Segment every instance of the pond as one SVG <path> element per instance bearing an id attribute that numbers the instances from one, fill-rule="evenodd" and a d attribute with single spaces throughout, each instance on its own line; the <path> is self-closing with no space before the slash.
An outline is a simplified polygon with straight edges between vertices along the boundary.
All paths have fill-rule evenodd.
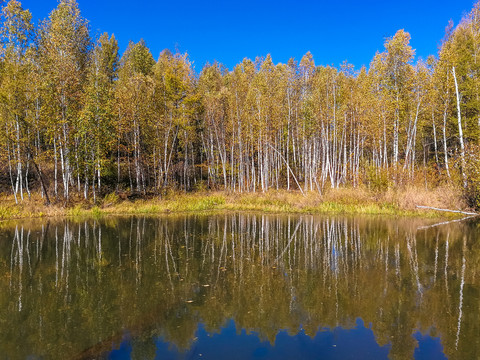
<path id="1" fill-rule="evenodd" d="M 473 220 L 435 226 L 431 220 L 366 217 L 338 217 L 248 214 L 221 215 L 171 215 L 159 217 L 109 217 L 98 219 L 44 220 L 0 223 L 0 359 L 347 359 L 480 359 L 480 224 Z"/>

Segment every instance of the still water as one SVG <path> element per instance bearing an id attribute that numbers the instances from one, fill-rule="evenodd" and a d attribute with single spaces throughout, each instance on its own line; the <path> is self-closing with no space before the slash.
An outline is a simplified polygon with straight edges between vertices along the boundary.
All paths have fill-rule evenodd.
<path id="1" fill-rule="evenodd" d="M 479 359 L 480 353 L 480 223 L 472 220 L 431 227 L 433 221 L 413 219 L 230 214 L 209 216 L 117 217 L 99 219 L 0 223 L 0 359 L 412 359 Z"/>

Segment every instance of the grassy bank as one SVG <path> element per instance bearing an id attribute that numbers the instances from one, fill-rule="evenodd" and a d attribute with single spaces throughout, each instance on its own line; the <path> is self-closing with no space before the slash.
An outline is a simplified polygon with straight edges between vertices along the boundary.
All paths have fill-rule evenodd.
<path id="1" fill-rule="evenodd" d="M 119 214 L 138 215 L 146 214 L 151 215 L 167 213 L 218 211 L 254 211 L 270 213 L 337 214 L 364 214 L 398 216 L 447 217 L 458 217 L 462 215 L 415 209 L 415 205 L 425 205 L 434 207 L 454 209 L 465 209 L 460 194 L 451 188 L 444 187 L 428 191 L 423 189 L 415 188 L 406 188 L 399 190 L 389 190 L 381 194 L 372 192 L 364 188 L 330 189 L 323 194 L 311 193 L 302 194 L 294 191 L 272 191 L 265 193 L 247 193 L 205 192 L 188 194 L 180 193 L 171 194 L 161 199 L 157 198 L 130 200 L 121 200 L 116 194 L 110 194 L 96 204 L 82 202 L 78 200 L 65 208 L 62 203 L 45 206 L 44 201 L 39 194 L 34 194 L 31 199 L 26 199 L 19 204 L 15 204 L 13 197 L 2 195 L 0 205 L 0 219 L 32 218 L 66 216 L 98 216 Z"/>

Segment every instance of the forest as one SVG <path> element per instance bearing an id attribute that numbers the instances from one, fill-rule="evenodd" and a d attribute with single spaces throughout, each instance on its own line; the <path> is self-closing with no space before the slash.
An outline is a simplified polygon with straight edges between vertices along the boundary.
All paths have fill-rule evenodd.
<path id="1" fill-rule="evenodd" d="M 164 50 L 156 60 L 144 41 L 133 43 L 121 55 L 115 37 L 106 33 L 95 39 L 75 0 L 61 0 L 47 18 L 35 26 L 31 13 L 15 0 L 10 0 L 2 8 L 0 30 L 0 192 L 10 194 L 18 204 L 35 193 L 41 193 L 46 202 L 68 202 L 74 198 L 93 202 L 109 193 L 121 192 L 141 197 L 161 196 L 169 191 L 224 190 L 230 192 L 265 192 L 271 189 L 322 192 L 329 188 L 364 186 L 375 191 L 411 185 L 428 188 L 450 183 L 462 190 L 470 207 L 480 206 L 480 2 L 456 25 L 448 24 L 437 54 L 417 60 L 407 31 L 399 30 L 384 42 L 384 51 L 375 53 L 368 68 L 356 69 L 345 61 L 339 68 L 317 65 L 309 51 L 298 61 L 292 58 L 286 63 L 274 64 L 270 55 L 252 60 L 246 58 L 231 70 L 219 63 L 207 64 L 197 73 L 187 55 Z"/>

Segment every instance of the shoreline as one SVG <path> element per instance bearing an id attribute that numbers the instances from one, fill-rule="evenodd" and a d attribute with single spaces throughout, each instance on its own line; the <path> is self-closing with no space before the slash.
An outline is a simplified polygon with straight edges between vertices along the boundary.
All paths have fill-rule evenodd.
<path id="1" fill-rule="evenodd" d="M 410 188 L 399 191 L 388 191 L 382 194 L 374 193 L 364 189 L 343 188 L 345 189 L 331 189 L 324 194 L 308 193 L 304 196 L 299 192 L 282 190 L 260 193 L 231 193 L 219 191 L 190 193 L 173 193 L 161 198 L 126 200 L 113 193 L 106 196 L 95 204 L 78 200 L 67 207 L 60 203 L 46 206 L 38 193 L 18 204 L 11 198 L 6 197 L 0 204 L 0 220 L 13 220 L 58 217 L 97 217 L 111 215 L 155 215 L 191 213 L 258 212 L 272 214 L 359 215 L 372 215 L 402 217 L 445 218 L 451 219 L 462 218 L 462 214 L 440 212 L 433 210 L 416 209 L 416 205 L 423 205 L 447 208 L 465 208 L 456 194 L 441 188 L 423 192 L 417 188 Z"/>

